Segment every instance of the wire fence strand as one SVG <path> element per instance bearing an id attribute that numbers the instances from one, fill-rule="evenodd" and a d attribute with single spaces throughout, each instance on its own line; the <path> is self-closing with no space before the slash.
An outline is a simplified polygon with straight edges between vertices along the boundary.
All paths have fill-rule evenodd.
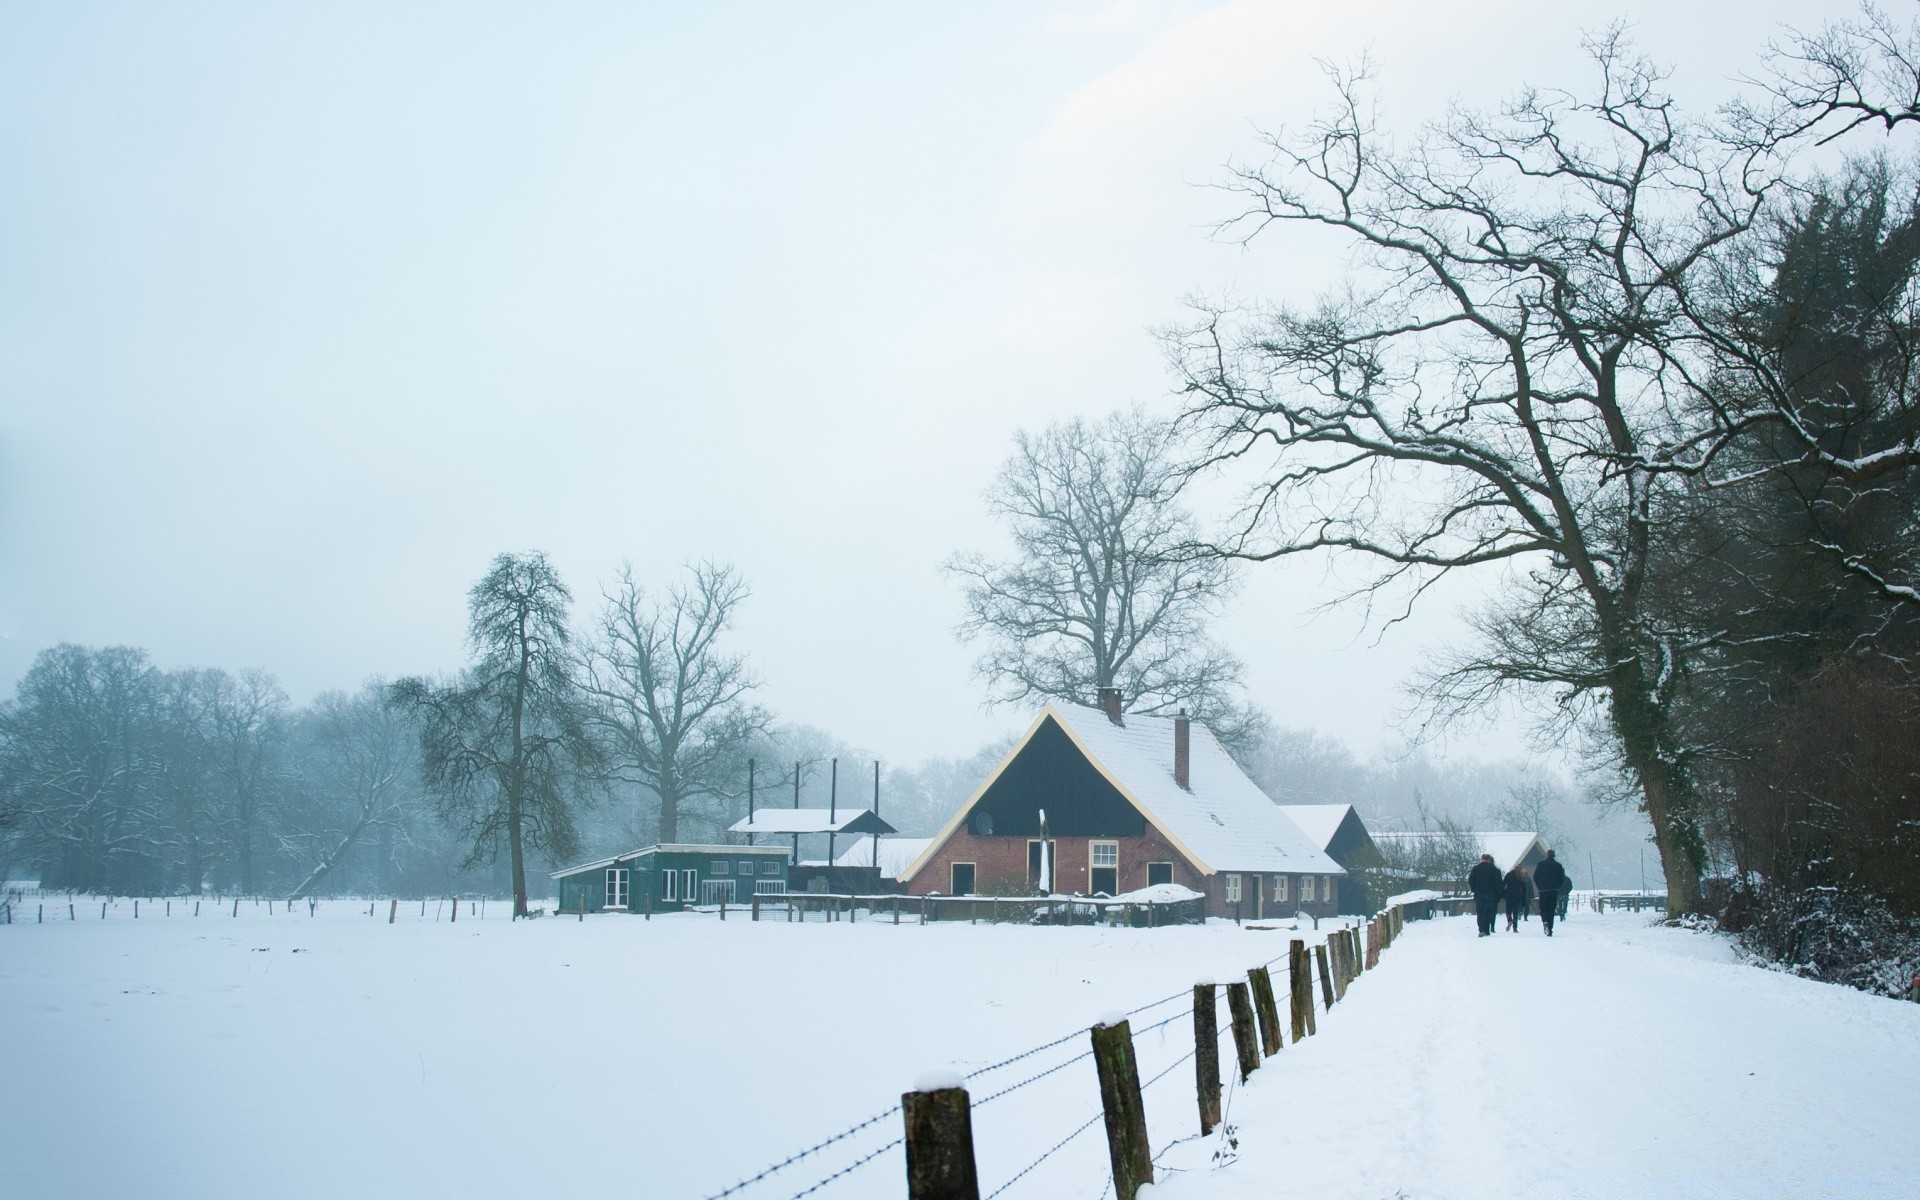
<path id="1" fill-rule="evenodd" d="M 895 1104 L 887 1110 L 877 1114 L 771 1165 L 757 1173 L 707 1197 L 706 1200 L 721 1200 L 765 1180 L 781 1171 L 834 1145 L 900 1112 L 902 1106 Z M 837 1174 L 822 1183 L 831 1181 Z"/>

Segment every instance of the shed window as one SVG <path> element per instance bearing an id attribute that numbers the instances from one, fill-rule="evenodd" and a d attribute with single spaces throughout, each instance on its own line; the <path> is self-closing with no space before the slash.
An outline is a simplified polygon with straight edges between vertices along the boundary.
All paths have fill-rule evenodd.
<path id="1" fill-rule="evenodd" d="M 711 860 L 709 874 L 716 876 L 729 875 L 731 870 L 731 860 Z"/>
<path id="2" fill-rule="evenodd" d="M 767 876 L 777 876 L 780 872 L 780 863 L 774 859 L 767 859 L 762 862 L 761 873 Z"/>
<path id="3" fill-rule="evenodd" d="M 679 872 L 671 870 L 661 871 L 662 889 L 662 900 L 670 902 L 679 900 L 677 888 Z"/>
<path id="4" fill-rule="evenodd" d="M 1241 901 L 1241 875 L 1231 873 L 1224 876 L 1224 897 L 1226 902 L 1236 904 Z"/>
<path id="5" fill-rule="evenodd" d="M 606 871 L 605 884 L 605 906 L 611 908 L 625 908 L 628 903 L 629 872 L 627 868 L 610 868 Z"/>
<path id="6" fill-rule="evenodd" d="M 1290 876 L 1283 874 L 1274 876 L 1274 901 L 1288 901 L 1290 897 Z"/>
<path id="7" fill-rule="evenodd" d="M 742 876 L 746 876 L 751 877 L 754 873 L 754 863 L 750 860 L 742 860 L 738 862 L 738 868 L 737 873 Z"/>

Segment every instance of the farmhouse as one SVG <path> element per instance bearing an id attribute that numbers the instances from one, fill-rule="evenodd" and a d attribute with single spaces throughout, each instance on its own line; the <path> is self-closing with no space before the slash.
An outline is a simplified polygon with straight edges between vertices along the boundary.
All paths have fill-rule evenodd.
<path id="1" fill-rule="evenodd" d="M 1348 872 L 1336 881 L 1338 913 L 1348 915 L 1365 915 L 1377 910 L 1378 904 L 1370 894 L 1359 873 L 1384 865 L 1381 854 L 1365 824 L 1351 805 L 1281 805 L 1280 810 L 1324 852 Z"/>
<path id="2" fill-rule="evenodd" d="M 1179 884 L 1207 896 L 1209 916 L 1334 915 L 1337 905 L 1334 882 L 1346 872 L 1297 828 L 1241 770 L 1208 730 L 1181 716 L 1170 718 L 1123 713 L 1118 690 L 1103 690 L 1100 709 L 1050 702 L 981 787 L 899 876 L 910 894 L 1117 894 L 1163 883 Z"/>
<path id="3" fill-rule="evenodd" d="M 552 873 L 558 887 L 559 909 L 562 913 L 616 911 L 636 913 L 678 911 L 692 904 L 747 903 L 754 894 L 783 894 L 787 889 L 789 852 L 786 848 L 712 844 L 661 844 Z"/>

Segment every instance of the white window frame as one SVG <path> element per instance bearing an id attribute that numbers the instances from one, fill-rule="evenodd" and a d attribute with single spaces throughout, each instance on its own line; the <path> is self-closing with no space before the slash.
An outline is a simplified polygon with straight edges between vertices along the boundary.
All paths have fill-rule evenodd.
<path id="1" fill-rule="evenodd" d="M 715 878 L 723 876 L 732 877 L 732 859 L 716 859 L 710 861 L 709 878 Z"/>
<path id="2" fill-rule="evenodd" d="M 698 889 L 698 871 L 690 868 L 680 870 L 681 880 L 681 898 L 684 903 L 694 903 Z"/>
<path id="3" fill-rule="evenodd" d="M 1224 876 L 1223 889 L 1223 895 L 1225 903 L 1238 904 L 1241 900 L 1241 876 L 1236 873 L 1229 873 Z"/>
<path id="4" fill-rule="evenodd" d="M 778 876 L 780 873 L 780 864 L 778 860 L 769 858 L 763 861 L 760 874 L 764 876 Z"/>
<path id="5" fill-rule="evenodd" d="M 677 890 L 678 872 L 673 870 L 662 870 L 660 874 L 662 885 L 661 899 L 665 902 L 674 902 L 678 900 Z"/>
<path id="6" fill-rule="evenodd" d="M 1103 868 L 1113 868 L 1117 871 L 1119 867 L 1119 843 L 1115 841 L 1092 841 L 1089 847 L 1090 858 L 1089 863 L 1090 867 Z M 1111 861 L 1101 861 L 1102 851 L 1111 851 Z"/>
<path id="7" fill-rule="evenodd" d="M 1274 884 L 1273 899 L 1277 902 L 1290 902 L 1291 895 L 1290 888 L 1290 876 L 1286 874 L 1276 874 L 1274 878 Z"/>
<path id="8" fill-rule="evenodd" d="M 628 906 L 630 877 L 628 868 L 620 867 L 609 867 L 605 873 L 605 907 L 623 909 Z"/>
<path id="9" fill-rule="evenodd" d="M 1318 894 L 1316 885 L 1318 876 L 1304 875 L 1301 878 L 1301 901 L 1305 903 L 1315 902 Z"/>
<path id="10" fill-rule="evenodd" d="M 753 877 L 756 873 L 753 860 L 738 860 L 735 864 L 735 876 Z"/>

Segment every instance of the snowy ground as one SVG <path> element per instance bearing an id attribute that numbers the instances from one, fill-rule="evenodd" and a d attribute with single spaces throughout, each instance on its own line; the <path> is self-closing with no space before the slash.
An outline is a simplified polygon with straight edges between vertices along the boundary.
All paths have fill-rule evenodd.
<path id="1" fill-rule="evenodd" d="M 1163 1176 L 1156 1200 L 1382 1197 L 1920 1197 L 1920 1163 L 1914 1133 L 1920 1110 L 1920 1007 L 1741 965 L 1722 938 L 1650 924 L 1647 916 L 1576 914 L 1547 940 L 1537 923 L 1481 941 L 1468 917 L 1411 924 L 1378 971 L 1362 978 L 1320 1026 L 1320 1036 L 1286 1050 L 1234 1098 L 1230 1121 L 1240 1127 L 1239 1161 L 1213 1173 L 1195 1147 L 1177 1147 L 1166 1162 L 1192 1170 Z"/>
<path id="2" fill-rule="evenodd" d="M 588 1190 L 697 1200 L 890 1105 L 919 1071 L 948 1064 L 966 1072 L 1059 1036 L 1065 1043 L 972 1080 L 982 1183 L 989 1192 L 1099 1110 L 1082 1028 L 1104 1012 L 1179 997 L 1135 1016 L 1143 1077 L 1176 1065 L 1146 1096 L 1165 1200 L 1224 1197 L 1918 1195 L 1910 1136 L 1920 1109 L 1920 1008 L 1740 966 L 1717 938 L 1648 926 L 1647 917 L 1579 915 L 1551 942 L 1537 931 L 1478 941 L 1464 918 L 1416 924 L 1306 1042 L 1288 1049 L 1229 1099 L 1240 1158 L 1222 1171 L 1207 1169 L 1216 1140 L 1169 1144 L 1194 1130 L 1186 988 L 1202 974 L 1225 980 L 1284 951 L 1289 933 L 1217 925 L 1156 930 L 760 923 L 707 917 L 504 920 L 441 922 L 329 902 L 317 915 L 175 916 L 132 920 L 124 902 L 107 918 L 0 927 L 0 1157 L 10 1195 L 175 1197 L 544 1197 Z M 736 1195 L 785 1200 L 870 1153 L 873 1161 L 814 1193 L 825 1200 L 900 1196 L 899 1117 L 893 1114 Z M 1105 1145 L 1097 1122 L 1004 1195 L 1096 1198 L 1105 1184 Z M 995 1100 L 994 1091 L 1044 1072 L 1041 1080 Z"/>

